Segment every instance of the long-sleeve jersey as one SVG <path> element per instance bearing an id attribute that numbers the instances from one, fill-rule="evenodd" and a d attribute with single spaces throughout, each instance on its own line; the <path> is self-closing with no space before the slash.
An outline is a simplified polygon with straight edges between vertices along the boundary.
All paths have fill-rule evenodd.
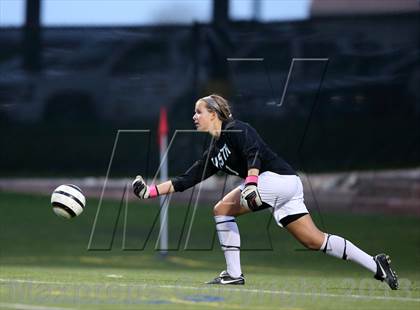
<path id="1" fill-rule="evenodd" d="M 201 158 L 194 163 L 185 173 L 176 177 L 171 180 L 174 188 L 177 193 L 185 190 L 210 177 L 218 171 L 222 171 L 228 174 L 237 176 L 243 178 L 247 177 L 249 169 L 254 168 L 259 169 L 260 173 L 268 171 L 283 175 L 297 175 L 296 171 L 285 161 L 270 149 L 258 134 L 255 129 L 248 124 L 238 120 L 231 120 L 222 123 L 222 131 L 218 139 L 213 139 L 210 145 Z"/>

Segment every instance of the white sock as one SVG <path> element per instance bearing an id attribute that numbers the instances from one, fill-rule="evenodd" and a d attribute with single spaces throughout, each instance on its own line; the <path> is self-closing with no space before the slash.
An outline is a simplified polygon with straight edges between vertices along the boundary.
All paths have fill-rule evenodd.
<path id="1" fill-rule="evenodd" d="M 366 268 L 374 273 L 377 271 L 377 266 L 372 256 L 369 255 L 357 247 L 349 241 L 339 236 L 333 235 L 325 234 L 325 239 L 320 249 L 325 253 L 335 257 L 344 259 L 345 260 L 349 260 L 357 263 Z"/>
<path id="2" fill-rule="evenodd" d="M 234 216 L 227 216 L 219 215 L 215 216 L 216 228 L 218 235 L 221 247 L 224 253 L 227 267 L 227 271 L 229 275 L 235 278 L 239 277 L 242 273 L 240 263 L 240 236 L 237 224 Z"/>

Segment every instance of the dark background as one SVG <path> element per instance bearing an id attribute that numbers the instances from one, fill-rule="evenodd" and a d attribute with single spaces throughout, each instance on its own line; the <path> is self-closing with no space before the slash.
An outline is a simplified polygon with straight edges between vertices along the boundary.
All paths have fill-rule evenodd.
<path id="1" fill-rule="evenodd" d="M 25 26 L 21 28 L 0 28 L 0 176 L 72 176 L 105 175 L 118 129 L 150 129 L 150 134 L 121 134 L 112 171 L 114 176 L 129 176 L 146 169 L 149 175 L 158 167 L 157 126 L 160 108 L 164 106 L 168 109 L 170 137 L 178 129 L 191 129 L 194 104 L 199 97 L 212 93 L 219 93 L 230 100 L 234 117 L 251 123 L 272 148 L 299 170 L 321 172 L 399 168 L 420 166 L 420 24 L 419 13 L 332 16 L 314 17 L 304 21 L 268 23 L 228 21 L 222 7 L 213 13 L 214 19 L 210 24 L 128 27 L 40 27 L 35 7 L 28 7 Z M 183 134 L 174 141 L 169 157 L 170 174 L 178 174 L 191 164 L 201 152 L 205 141 L 197 138 L 197 134 Z M 322 57 L 323 61 L 295 61 L 283 102 L 282 95 L 293 59 Z M 254 61 L 233 61 L 229 58 L 259 58 Z"/>

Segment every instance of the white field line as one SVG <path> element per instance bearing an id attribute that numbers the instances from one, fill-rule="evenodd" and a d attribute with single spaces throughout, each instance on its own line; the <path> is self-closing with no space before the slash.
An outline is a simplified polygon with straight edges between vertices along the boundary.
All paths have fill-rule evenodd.
<path id="1" fill-rule="evenodd" d="M 38 306 L 25 304 L 11 303 L 4 303 L 0 302 L 0 307 L 8 309 L 12 309 L 29 310 L 69 310 L 72 308 L 62 308 L 56 307 Z"/>
<path id="2" fill-rule="evenodd" d="M 351 294 L 339 294 L 325 293 L 303 292 L 280 290 L 253 289 L 243 288 L 237 288 L 239 289 L 217 286 L 194 286 L 172 285 L 160 285 L 138 284 L 108 283 L 85 283 L 63 282 L 30 280 L 16 279 L 8 279 L 0 278 L 0 282 L 7 283 L 20 283 L 60 285 L 105 285 L 127 287 L 141 287 L 147 289 L 155 288 L 158 289 L 179 289 L 198 290 L 202 291 L 205 289 L 221 292 L 229 292 L 267 294 L 288 295 L 320 297 L 333 298 L 346 298 L 355 299 L 378 300 L 396 301 L 407 302 L 420 302 L 420 298 L 404 297 L 380 296 L 374 296 Z"/>

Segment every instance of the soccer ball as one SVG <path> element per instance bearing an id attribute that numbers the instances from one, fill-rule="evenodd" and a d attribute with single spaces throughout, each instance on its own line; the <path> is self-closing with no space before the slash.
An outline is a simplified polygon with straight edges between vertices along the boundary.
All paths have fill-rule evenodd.
<path id="1" fill-rule="evenodd" d="M 78 186 L 70 184 L 64 184 L 66 185 L 61 185 L 54 190 L 51 197 L 51 203 L 53 208 L 53 212 L 58 216 L 68 219 L 75 217 L 79 215 L 83 212 L 86 202 L 85 197 L 81 190 Z"/>

